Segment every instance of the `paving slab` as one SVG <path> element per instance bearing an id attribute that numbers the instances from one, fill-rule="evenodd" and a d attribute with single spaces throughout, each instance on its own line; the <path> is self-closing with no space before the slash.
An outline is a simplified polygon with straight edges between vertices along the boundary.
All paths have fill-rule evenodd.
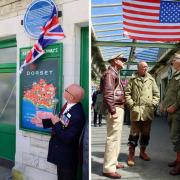
<path id="1" fill-rule="evenodd" d="M 12 180 L 11 177 L 11 169 L 6 168 L 2 166 L 0 166 L 0 180 Z"/>
<path id="2" fill-rule="evenodd" d="M 128 167 L 126 161 L 127 163 L 128 147 L 127 145 L 130 128 L 131 127 L 127 125 L 123 125 L 122 139 L 121 144 L 121 152 L 119 157 L 119 161 L 123 162 L 126 168 L 116 171 L 122 175 L 122 179 L 127 180 L 180 180 L 180 175 L 174 176 L 169 175 L 170 168 L 166 165 L 175 159 L 175 154 L 172 149 L 173 149 L 169 136 L 168 124 L 165 118 L 158 117 L 152 122 L 151 136 L 150 143 L 147 149 L 148 153 L 152 160 L 147 162 L 142 160 L 138 157 L 139 155 L 139 148 L 136 148 L 136 165 L 133 167 Z M 103 126 L 99 127 L 91 127 L 91 154 L 91 164 L 92 168 L 91 177 L 92 180 L 103 180 L 110 179 L 102 176 L 103 160 L 105 147 L 106 135 L 106 123 L 103 118 Z"/>

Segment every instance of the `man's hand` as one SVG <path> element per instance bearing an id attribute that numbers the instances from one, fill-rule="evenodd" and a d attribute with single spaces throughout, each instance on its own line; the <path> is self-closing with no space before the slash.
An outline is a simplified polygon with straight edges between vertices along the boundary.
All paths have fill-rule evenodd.
<path id="1" fill-rule="evenodd" d="M 51 117 L 51 120 L 53 124 L 57 124 L 55 123 L 59 122 L 59 117 L 56 115 L 55 115 Z"/>
<path id="2" fill-rule="evenodd" d="M 168 113 L 174 113 L 176 110 L 174 106 L 172 105 L 168 107 L 167 110 Z"/>
<path id="3" fill-rule="evenodd" d="M 113 119 L 113 120 L 118 118 L 118 114 L 116 113 L 112 115 L 111 114 L 111 119 Z"/>
<path id="4" fill-rule="evenodd" d="M 161 112 L 163 112 L 163 105 L 161 104 L 159 105 L 160 111 Z"/>
<path id="5" fill-rule="evenodd" d="M 43 120 L 38 117 L 36 115 L 34 118 L 33 117 L 31 121 L 33 125 L 34 124 L 38 127 L 43 127 L 42 121 Z"/>

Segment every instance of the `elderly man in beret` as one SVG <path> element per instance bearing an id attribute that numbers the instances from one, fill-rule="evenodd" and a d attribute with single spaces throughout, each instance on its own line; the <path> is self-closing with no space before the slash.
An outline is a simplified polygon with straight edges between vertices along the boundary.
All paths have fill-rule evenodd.
<path id="1" fill-rule="evenodd" d="M 169 167 L 173 167 L 172 168 L 170 172 L 171 175 L 180 175 L 180 54 L 175 54 L 175 55 L 171 62 L 172 67 L 174 70 L 173 76 L 172 77 L 168 85 L 167 90 L 165 94 L 164 99 L 161 106 L 161 111 L 165 110 L 168 114 L 168 122 L 170 130 L 170 137 L 174 146 L 174 150 L 176 153 L 176 160 L 168 164 Z"/>
<path id="2" fill-rule="evenodd" d="M 120 55 L 113 56 L 109 61 L 110 65 L 108 69 L 104 72 L 101 78 L 100 87 L 101 91 L 103 94 L 104 103 L 106 104 L 108 111 L 108 115 L 106 116 L 107 128 L 107 137 L 105 151 L 104 159 L 103 172 L 103 176 L 105 176 L 114 179 L 120 179 L 121 175 L 116 172 L 117 169 L 125 167 L 124 166 L 124 165 L 118 162 L 118 158 L 120 150 L 121 133 L 122 129 L 124 114 L 124 104 L 125 102 L 123 86 L 122 85 L 119 78 L 119 71 L 123 68 L 124 64 L 127 60 L 128 59 L 124 58 L 122 54 L 118 54 Z"/>

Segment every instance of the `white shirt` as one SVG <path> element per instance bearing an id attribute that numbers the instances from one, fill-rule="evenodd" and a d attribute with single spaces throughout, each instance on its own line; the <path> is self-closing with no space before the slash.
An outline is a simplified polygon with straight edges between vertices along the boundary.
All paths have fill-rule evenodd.
<path id="1" fill-rule="evenodd" d="M 72 107 L 76 104 L 78 103 L 67 103 L 66 109 L 64 110 L 63 114 L 65 114 L 68 110 L 72 109 L 70 108 Z"/>

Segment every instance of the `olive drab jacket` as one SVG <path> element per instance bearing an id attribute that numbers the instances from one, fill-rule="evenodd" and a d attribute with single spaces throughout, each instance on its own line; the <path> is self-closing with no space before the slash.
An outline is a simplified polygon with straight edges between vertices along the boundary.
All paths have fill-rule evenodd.
<path id="1" fill-rule="evenodd" d="M 164 111 L 166 111 L 168 107 L 172 105 L 174 106 L 176 110 L 173 114 L 175 116 L 180 114 L 180 72 L 176 72 L 173 76 L 168 85 L 164 98 L 163 103 L 162 103 Z"/>
<path id="2" fill-rule="evenodd" d="M 129 81 L 125 90 L 125 93 L 126 103 L 128 106 L 130 110 L 130 117 L 131 121 L 143 121 L 152 120 L 154 117 L 154 112 L 155 108 L 158 104 L 160 99 L 160 95 L 159 90 L 156 83 L 154 78 L 148 73 L 147 73 L 145 77 L 141 77 L 136 73 L 134 74 L 133 74 Z"/>

